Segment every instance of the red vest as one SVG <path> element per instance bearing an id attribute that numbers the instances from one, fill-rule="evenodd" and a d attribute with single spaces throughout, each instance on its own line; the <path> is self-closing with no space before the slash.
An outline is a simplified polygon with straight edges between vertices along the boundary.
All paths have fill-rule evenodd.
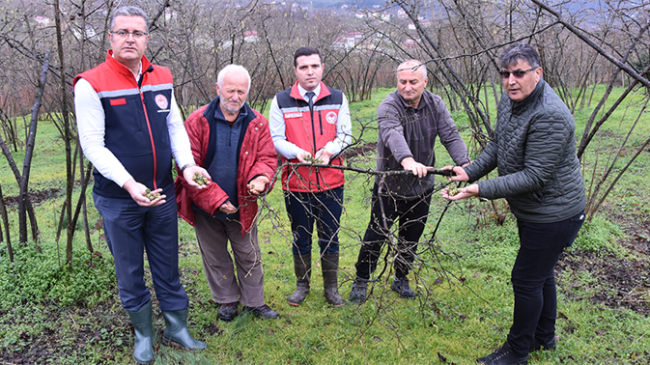
<path id="1" fill-rule="evenodd" d="M 105 62 L 76 76 L 73 85 L 81 78 L 89 82 L 100 98 L 105 114 L 105 145 L 116 157 L 134 179 L 152 189 L 163 188 L 163 194 L 170 196 L 173 192 L 172 157 L 169 133 L 167 125 L 167 117 L 170 113 L 173 79 L 170 71 L 164 67 L 151 65 L 146 56 L 142 58 L 142 74 L 141 86 L 137 83 L 131 71 L 112 56 L 112 50 L 108 50 Z M 95 178 L 94 192 L 105 197 L 124 198 L 131 198 L 128 192 L 109 179 L 104 178 L 95 168 L 94 174 Z"/>
<path id="2" fill-rule="evenodd" d="M 337 128 L 338 116 L 343 100 L 342 90 L 328 88 L 321 81 L 321 90 L 314 103 L 313 113 L 310 112 L 309 105 L 300 94 L 297 81 L 293 87 L 277 94 L 276 101 L 285 121 L 286 129 L 285 135 L 288 141 L 309 152 L 314 156 L 318 150 L 337 137 Z M 318 192 L 330 190 L 344 185 L 344 174 L 343 170 L 327 168 L 315 168 L 309 167 L 289 168 L 285 166 L 282 172 L 282 186 L 284 190 L 299 192 Z M 331 161 L 331 165 L 343 165 L 342 158 L 338 157 Z M 298 159 L 293 159 L 288 162 L 298 163 Z M 283 157 L 282 163 L 289 161 Z"/>

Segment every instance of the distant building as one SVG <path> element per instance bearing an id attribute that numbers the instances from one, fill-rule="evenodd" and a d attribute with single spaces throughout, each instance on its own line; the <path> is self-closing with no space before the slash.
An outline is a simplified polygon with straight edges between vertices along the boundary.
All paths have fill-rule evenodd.
<path id="1" fill-rule="evenodd" d="M 350 32 L 340 36 L 333 44 L 333 48 L 341 50 L 348 50 L 354 47 L 363 40 L 363 33 L 359 32 Z"/>
<path id="2" fill-rule="evenodd" d="M 54 20 L 46 17 L 40 16 L 35 16 L 36 25 L 42 27 L 48 26 L 54 23 Z"/>
<path id="3" fill-rule="evenodd" d="M 255 31 L 244 31 L 244 41 L 248 43 L 257 43 L 258 39 L 258 33 Z"/>

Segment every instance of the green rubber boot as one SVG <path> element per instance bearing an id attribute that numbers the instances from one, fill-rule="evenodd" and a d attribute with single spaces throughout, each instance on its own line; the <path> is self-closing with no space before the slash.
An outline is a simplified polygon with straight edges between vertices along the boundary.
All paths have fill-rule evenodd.
<path id="1" fill-rule="evenodd" d="M 152 364 L 154 361 L 154 355 L 152 329 L 152 318 L 151 314 L 152 310 L 152 303 L 150 301 L 137 311 L 127 311 L 130 317 L 132 325 L 134 326 L 135 334 L 134 350 L 133 355 L 136 362 L 140 364 Z"/>
<path id="2" fill-rule="evenodd" d="M 206 348 L 206 344 L 193 338 L 188 331 L 187 326 L 187 316 L 188 308 L 175 311 L 162 311 L 163 316 L 166 324 L 166 329 L 163 335 L 163 344 L 190 350 L 203 350 Z"/>

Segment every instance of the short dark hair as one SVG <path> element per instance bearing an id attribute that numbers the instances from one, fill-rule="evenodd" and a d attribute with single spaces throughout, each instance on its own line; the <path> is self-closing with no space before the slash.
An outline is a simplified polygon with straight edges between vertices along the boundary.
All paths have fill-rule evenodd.
<path id="1" fill-rule="evenodd" d="M 297 67 L 297 58 L 303 56 L 309 56 L 314 54 L 318 54 L 321 64 L 322 62 L 322 57 L 318 49 L 317 49 L 313 47 L 307 47 L 302 47 L 297 50 L 294 55 L 294 67 Z"/>
<path id="2" fill-rule="evenodd" d="M 504 50 L 499 57 L 500 65 L 504 69 L 509 67 L 509 66 L 518 62 L 518 60 L 523 60 L 529 63 L 530 67 L 541 67 L 541 63 L 539 55 L 537 51 L 530 45 L 526 43 L 514 43 Z"/>
<path id="3" fill-rule="evenodd" d="M 146 13 L 141 9 L 137 7 L 133 6 L 123 6 L 116 9 L 112 15 L 109 27 L 112 32 L 114 25 L 114 21 L 117 16 L 138 16 L 143 18 L 145 22 L 145 32 L 149 33 L 148 32 L 148 18 Z"/>

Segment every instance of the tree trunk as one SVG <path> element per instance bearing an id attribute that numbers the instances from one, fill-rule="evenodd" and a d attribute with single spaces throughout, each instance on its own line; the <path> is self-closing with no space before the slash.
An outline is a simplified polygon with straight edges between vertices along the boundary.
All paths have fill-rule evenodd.
<path id="1" fill-rule="evenodd" d="M 49 63 L 49 49 L 45 54 L 39 85 L 35 98 L 35 102 L 33 107 L 26 147 L 25 156 L 23 164 L 23 171 L 20 180 L 19 211 L 19 242 L 23 244 L 27 243 L 27 237 L 26 216 L 25 212 L 26 208 L 26 202 L 29 199 L 27 194 L 31 164 L 35 142 L 38 120 L 38 111 L 39 111 L 47 77 L 47 71 Z"/>

